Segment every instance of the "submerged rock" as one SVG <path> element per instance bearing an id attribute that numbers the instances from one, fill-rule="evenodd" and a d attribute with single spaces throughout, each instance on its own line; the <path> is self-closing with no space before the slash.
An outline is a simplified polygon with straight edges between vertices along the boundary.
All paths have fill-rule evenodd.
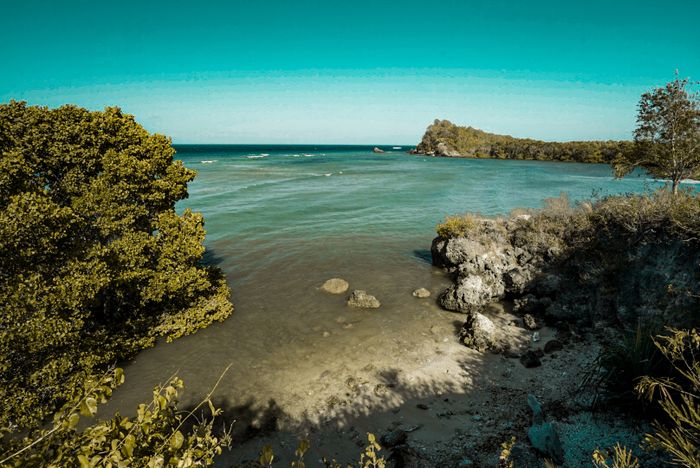
<path id="1" fill-rule="evenodd" d="M 341 294 L 348 290 L 350 284 L 346 280 L 339 278 L 331 278 L 325 282 L 321 287 L 321 289 L 329 293 L 334 294 Z"/>
<path id="2" fill-rule="evenodd" d="M 349 306 L 361 308 L 379 308 L 381 305 L 380 301 L 374 296 L 366 293 L 366 291 L 362 290 L 354 290 L 348 298 L 347 303 Z"/>
<path id="3" fill-rule="evenodd" d="M 414 290 L 412 294 L 414 297 L 421 298 L 426 298 L 430 296 L 431 295 L 430 291 L 425 288 L 421 288 Z"/>
<path id="4" fill-rule="evenodd" d="M 495 346 L 495 335 L 496 327 L 490 319 L 479 313 L 468 314 L 468 318 L 464 323 L 459 333 L 459 341 L 468 347 L 482 352 Z"/>

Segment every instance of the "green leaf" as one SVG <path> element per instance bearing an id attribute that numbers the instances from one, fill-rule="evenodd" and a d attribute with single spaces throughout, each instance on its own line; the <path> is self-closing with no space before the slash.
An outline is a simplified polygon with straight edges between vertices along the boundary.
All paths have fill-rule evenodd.
<path id="1" fill-rule="evenodd" d="M 173 450 L 177 450 L 181 448 L 183 444 L 185 439 L 182 433 L 178 430 L 173 435 L 170 440 L 170 445 Z"/>

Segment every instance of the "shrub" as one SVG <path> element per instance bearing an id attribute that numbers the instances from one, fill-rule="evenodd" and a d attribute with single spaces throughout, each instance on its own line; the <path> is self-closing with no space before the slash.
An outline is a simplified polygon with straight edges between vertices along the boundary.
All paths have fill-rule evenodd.
<path id="1" fill-rule="evenodd" d="M 117 107 L 94 113 L 71 105 L 52 110 L 13 102 L 0 106 L 0 402 L 0 433 L 33 427 L 67 401 L 71 401 L 82 384 L 116 361 L 131 357 L 138 350 L 153 345 L 158 337 L 176 338 L 227 317 L 232 311 L 225 280 L 219 270 L 202 266 L 204 230 L 202 216 L 187 210 L 180 216 L 174 210 L 175 203 L 187 196 L 187 184 L 196 174 L 173 159 L 174 151 L 168 138 L 150 134 Z"/>
<path id="2" fill-rule="evenodd" d="M 92 424 L 81 430 L 77 429 L 80 418 L 96 416 L 98 404 L 106 402 L 114 389 L 124 381 L 124 375 L 121 369 L 113 369 L 94 380 L 87 380 L 74 398 L 66 403 L 54 416 L 51 428 L 38 431 L 20 441 L 13 441 L 0 456 L 0 466 L 27 467 L 62 466 L 68 467 L 119 466 L 145 466 L 180 467 L 210 465 L 223 448 L 231 446 L 230 430 L 218 436 L 213 433 L 213 423 L 221 411 L 214 407 L 210 399 L 212 391 L 194 410 L 184 413 L 177 409 L 177 396 L 184 383 L 174 375 L 165 384 L 154 389 L 151 403 L 139 405 L 136 418 L 121 417 L 118 412 L 110 419 Z M 208 419 L 202 415 L 197 418 L 193 415 L 205 404 L 210 411 Z M 190 419 L 197 419 L 193 424 Z"/>
<path id="3" fill-rule="evenodd" d="M 453 216 L 447 217 L 444 223 L 438 224 L 436 230 L 438 235 L 443 238 L 463 237 L 474 231 L 478 224 L 475 216 L 470 214 L 466 214 L 459 216 Z"/>

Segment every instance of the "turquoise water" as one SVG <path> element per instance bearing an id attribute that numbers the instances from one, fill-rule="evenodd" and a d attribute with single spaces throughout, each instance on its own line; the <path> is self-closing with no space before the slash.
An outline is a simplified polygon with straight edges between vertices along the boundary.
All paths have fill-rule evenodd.
<path id="1" fill-rule="evenodd" d="M 179 146 L 177 157 L 199 172 L 189 191 L 190 197 L 177 207 L 203 212 L 206 220 L 207 261 L 218 264 L 226 273 L 235 307 L 233 317 L 190 336 L 144 351 L 126 366 L 127 383 L 116 393 L 110 405 L 128 413 L 149 395 L 152 387 L 176 371 L 187 384 L 183 405 L 199 401 L 227 365 L 233 365 L 215 395 L 223 406 L 252 408 L 247 415 L 263 409 L 272 402 L 291 420 L 321 420 L 327 399 L 346 393 L 345 381 L 350 378 L 381 383 L 380 369 L 408 369 L 426 365 L 452 341 L 462 353 L 454 338 L 455 314 L 440 310 L 434 299 L 451 281 L 428 261 L 435 225 L 447 215 L 469 211 L 490 214 L 504 213 L 516 207 L 539 207 L 544 199 L 566 192 L 572 200 L 623 192 L 639 192 L 658 185 L 641 176 L 614 181 L 609 166 L 548 162 L 432 158 L 406 154 L 404 149 L 374 155 L 369 147 L 283 147 Z M 344 298 L 319 291 L 319 286 L 330 277 L 346 278 L 352 289 L 365 289 L 383 303 L 377 311 L 350 309 Z M 432 299 L 416 300 L 410 292 L 421 286 L 432 291 Z M 365 401 L 351 410 L 369 415 L 373 407 Z"/>
<path id="2" fill-rule="evenodd" d="M 556 197 L 565 191 L 573 201 L 608 194 L 643 191 L 654 183 L 639 176 L 615 181 L 609 166 L 553 162 L 513 161 L 433 158 L 406 154 L 408 147 L 374 155 L 369 147 L 315 146 L 178 146 L 178 156 L 199 174 L 190 187 L 190 198 L 180 205 L 204 213 L 208 233 L 207 245 L 222 262 L 234 283 L 243 283 L 252 279 L 256 268 L 274 263 L 285 269 L 308 263 L 312 258 L 336 257 L 338 249 L 372 255 L 412 255 L 414 251 L 428 248 L 436 225 L 448 215 L 468 211 L 499 215 L 517 207 L 540 207 L 545 197 Z M 384 246 L 380 253 L 375 246 L 378 242 Z"/>

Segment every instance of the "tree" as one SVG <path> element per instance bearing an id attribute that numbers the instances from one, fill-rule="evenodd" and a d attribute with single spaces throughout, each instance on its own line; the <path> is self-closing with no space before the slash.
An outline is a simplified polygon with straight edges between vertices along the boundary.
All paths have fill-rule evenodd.
<path id="1" fill-rule="evenodd" d="M 613 166 L 617 177 L 622 177 L 637 167 L 641 167 L 657 178 L 666 178 L 671 180 L 673 194 L 677 193 L 679 184 L 684 179 L 700 176 L 700 100 L 697 93 L 688 92 L 689 79 L 676 79 L 664 86 L 643 94 L 638 105 L 637 127 L 634 133 L 634 148 L 614 161 Z"/>
<path id="2" fill-rule="evenodd" d="M 225 279 L 218 269 L 202 265 L 204 230 L 202 215 L 186 210 L 178 216 L 174 203 L 187 197 L 187 184 L 196 174 L 173 158 L 175 152 L 168 138 L 150 133 L 116 107 L 95 113 L 75 106 L 65 106 L 55 109 L 28 106 L 20 101 L 0 106 L 0 402 L 0 434 L 34 427 L 73 397 L 87 379 L 93 378 L 118 360 L 128 359 L 139 350 L 153 345 L 158 337 L 173 339 L 225 318 L 233 312 Z"/>

